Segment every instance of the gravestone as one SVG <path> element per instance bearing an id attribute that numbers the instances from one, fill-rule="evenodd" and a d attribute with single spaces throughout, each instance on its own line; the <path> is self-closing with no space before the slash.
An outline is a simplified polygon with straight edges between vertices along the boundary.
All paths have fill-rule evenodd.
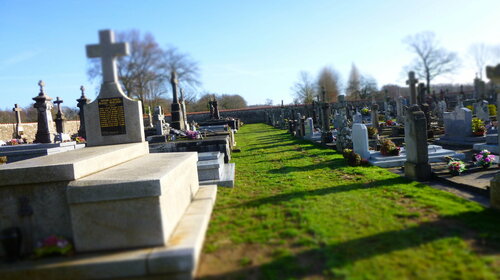
<path id="1" fill-rule="evenodd" d="M 413 180 L 424 181 L 429 179 L 431 175 L 431 169 L 429 162 L 427 139 L 427 127 L 425 114 L 419 108 L 416 104 L 410 107 L 406 113 L 405 124 L 406 161 L 404 166 L 405 174 L 408 177 Z"/>
<path id="2" fill-rule="evenodd" d="M 474 94 L 475 94 L 474 98 L 479 100 L 488 98 L 487 97 L 486 94 L 486 86 L 485 82 L 480 79 L 477 76 L 474 80 Z"/>
<path id="3" fill-rule="evenodd" d="M 416 89 L 415 87 L 419 80 L 415 79 L 415 73 L 412 71 L 410 71 L 408 75 L 409 77 L 409 78 L 406 82 L 407 85 L 409 85 L 410 91 L 410 105 L 417 104 L 417 94 Z"/>
<path id="4" fill-rule="evenodd" d="M 99 44 L 95 45 L 87 45 L 86 49 L 88 58 L 101 58 L 101 62 L 103 79 L 99 94 L 95 100 L 88 104 L 84 105 L 85 130 L 87 138 L 87 146 L 94 146 L 141 142 L 144 142 L 144 130 L 142 106 L 140 101 L 136 101 L 129 98 L 123 93 L 117 77 L 116 57 L 121 56 L 129 55 L 129 48 L 127 43 L 114 43 L 114 33 L 110 30 L 103 30 L 99 32 Z"/>
<path id="5" fill-rule="evenodd" d="M 401 96 L 399 96 L 396 101 L 396 119 L 398 123 L 402 123 L 404 122 L 404 118 L 403 97 Z"/>
<path id="6" fill-rule="evenodd" d="M 16 125 L 15 129 L 14 138 L 19 139 L 21 138 L 24 133 L 23 126 L 22 128 L 21 116 L 20 112 L 22 111 L 22 108 L 19 107 L 18 104 L 15 104 L 14 108 L 12 109 L 15 113 Z"/>
<path id="7" fill-rule="evenodd" d="M 442 126 L 443 124 L 444 126 L 444 113 L 445 113 L 447 109 L 447 105 L 445 100 L 443 99 L 444 100 L 440 100 L 437 105 L 437 109 L 438 125 Z"/>
<path id="8" fill-rule="evenodd" d="M 58 97 L 56 97 L 56 101 L 52 102 L 57 105 L 57 111 L 55 120 L 56 126 L 56 131 L 59 135 L 60 134 L 64 133 L 64 126 L 65 122 L 63 113 L 61 109 L 61 103 L 63 103 L 63 100 Z"/>
<path id="9" fill-rule="evenodd" d="M 156 135 L 165 135 L 164 125 L 165 126 L 164 114 L 161 106 L 156 106 L 154 110 L 153 120 L 154 126 L 156 129 Z"/>
<path id="10" fill-rule="evenodd" d="M 357 110 L 353 117 L 353 123 L 357 124 L 358 122 L 358 124 L 362 123 L 362 114 L 358 111 Z"/>
<path id="11" fill-rule="evenodd" d="M 52 143 L 54 139 L 53 124 L 52 115 L 51 111 L 53 107 L 51 100 L 53 99 L 45 94 L 44 89 L 45 84 L 43 81 L 39 81 L 40 91 L 39 95 L 33 98 L 35 102 L 34 107 L 37 109 L 38 113 L 37 130 L 34 142 L 37 143 Z"/>
<path id="12" fill-rule="evenodd" d="M 367 128 L 364 124 L 358 123 L 354 123 L 352 127 L 352 135 L 353 151 L 361 156 L 362 159 L 369 159 L 370 157 L 369 145 Z"/>
<path id="13" fill-rule="evenodd" d="M 304 134 L 304 138 L 308 139 L 312 139 L 314 131 L 314 122 L 312 118 L 308 118 L 305 120 L 304 129 L 305 127 Z"/>
<path id="14" fill-rule="evenodd" d="M 373 105 L 372 103 L 371 111 L 372 127 L 379 129 L 379 118 L 378 111 L 379 107 L 378 104 L 374 103 Z"/>
<path id="15" fill-rule="evenodd" d="M 174 70 L 171 73 L 171 83 L 173 95 L 173 100 L 171 106 L 171 127 L 175 129 L 181 130 L 185 130 L 186 129 L 185 124 L 183 118 L 182 107 L 180 103 L 179 104 L 178 91 L 178 85 L 177 74 Z"/>
<path id="16" fill-rule="evenodd" d="M 457 108 L 452 112 L 444 112 L 444 123 L 445 133 L 446 137 L 452 138 L 461 139 L 472 136 L 472 111 L 467 108 Z"/>
<path id="17" fill-rule="evenodd" d="M 189 126 L 187 118 L 187 113 L 184 94 L 184 89 L 180 88 L 181 106 L 182 112 L 184 124 L 185 129 L 189 130 Z"/>
<path id="18" fill-rule="evenodd" d="M 78 135 L 86 139 L 85 123 L 84 108 L 86 104 L 90 103 L 90 99 L 88 99 L 85 95 L 85 88 L 82 84 L 81 88 L 80 86 L 81 94 L 80 98 L 75 101 L 79 102 L 76 104 L 79 109 L 80 126 L 78 131 Z"/>
<path id="19" fill-rule="evenodd" d="M 153 126 L 153 122 L 151 110 L 150 106 L 147 106 L 147 112 L 146 119 L 143 121 L 145 122 L 144 125 L 146 127 L 152 128 Z"/>
<path id="20" fill-rule="evenodd" d="M 477 118 L 482 120 L 485 122 L 489 122 L 490 120 L 488 105 L 489 104 L 488 101 L 482 100 L 474 104 L 474 111 Z"/>

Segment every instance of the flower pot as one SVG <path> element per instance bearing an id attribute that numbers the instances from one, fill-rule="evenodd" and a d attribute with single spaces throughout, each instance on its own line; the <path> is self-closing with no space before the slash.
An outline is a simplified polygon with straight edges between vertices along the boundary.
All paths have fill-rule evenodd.
<path id="1" fill-rule="evenodd" d="M 451 170 L 450 172 L 452 176 L 458 176 L 462 173 L 456 170 Z"/>
<path id="2" fill-rule="evenodd" d="M 472 133 L 476 136 L 484 136 L 485 132 L 486 131 L 476 131 Z"/>

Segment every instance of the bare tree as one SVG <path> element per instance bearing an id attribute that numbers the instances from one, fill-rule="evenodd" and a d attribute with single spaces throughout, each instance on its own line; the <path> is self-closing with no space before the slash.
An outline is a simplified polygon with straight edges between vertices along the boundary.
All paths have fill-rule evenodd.
<path id="1" fill-rule="evenodd" d="M 427 87 L 427 91 L 430 92 L 430 82 L 435 78 L 440 75 L 454 72 L 456 68 L 460 66 L 460 60 L 455 52 L 451 52 L 439 46 L 439 44 L 434 33 L 429 31 L 425 31 L 405 38 L 403 42 L 408 45 L 410 51 L 414 52 L 417 56 L 407 68 L 415 71 L 418 77 L 426 80 Z"/>
<path id="2" fill-rule="evenodd" d="M 201 84 L 200 80 L 200 70 L 197 62 L 193 60 L 187 53 L 181 53 L 177 48 L 172 46 L 168 46 L 166 50 L 163 52 L 162 57 L 161 67 L 165 76 L 170 81 L 172 71 L 175 71 L 177 74 L 177 78 L 179 82 L 179 86 L 184 89 L 185 96 L 183 97 L 191 102 L 196 101 L 197 89 Z"/>
<path id="3" fill-rule="evenodd" d="M 489 47 L 483 43 L 477 43 L 471 45 L 468 50 L 469 55 L 471 56 L 474 61 L 479 78 L 482 79 L 486 64 L 492 57 L 493 49 Z"/>
<path id="4" fill-rule="evenodd" d="M 307 71 L 301 71 L 299 74 L 299 81 L 296 82 L 292 88 L 291 88 L 295 96 L 294 103 L 303 103 L 307 104 L 312 103 L 316 94 L 315 84 Z"/>
<path id="5" fill-rule="evenodd" d="M 359 95 L 361 99 L 368 99 L 375 95 L 378 92 L 376 80 L 372 77 L 368 75 L 365 75 L 361 76 L 360 84 L 360 88 Z"/>
<path id="6" fill-rule="evenodd" d="M 180 52 L 176 47 L 169 47 L 165 50 L 159 47 L 153 36 L 149 33 L 142 35 L 137 29 L 117 33 L 117 41 L 126 42 L 130 43 L 130 55 L 117 58 L 118 77 L 126 96 L 138 98 L 145 104 L 153 105 L 158 103 L 160 97 L 171 91 L 169 83 L 172 69 L 177 72 L 179 82 L 181 87 L 185 89 L 185 101 L 194 101 L 196 98 L 196 89 L 201 83 L 199 80 L 199 68 L 197 63 L 186 54 Z M 90 59 L 89 66 L 87 72 L 90 80 L 94 80 L 101 77 L 101 65 L 100 59 Z"/>
<path id="7" fill-rule="evenodd" d="M 353 62 L 349 76 L 349 78 L 347 83 L 346 94 L 348 100 L 358 100 L 362 97 L 360 96 L 361 86 L 361 75 L 358 69 L 355 65 Z"/>
<path id="8" fill-rule="evenodd" d="M 326 66 L 319 72 L 318 81 L 318 86 L 324 88 L 326 93 L 326 100 L 322 100 L 330 103 L 336 101 L 338 96 L 340 92 L 339 87 L 340 80 L 338 72 L 331 67 Z"/>

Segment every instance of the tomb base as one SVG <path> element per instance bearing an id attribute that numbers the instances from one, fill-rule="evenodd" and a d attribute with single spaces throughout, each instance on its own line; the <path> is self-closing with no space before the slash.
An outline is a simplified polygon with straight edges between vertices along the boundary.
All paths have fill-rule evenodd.
<path id="1" fill-rule="evenodd" d="M 155 279 L 193 279 L 197 268 L 204 239 L 216 197 L 217 187 L 213 185 L 201 187 L 179 222 L 166 246 L 161 246 L 126 250 L 80 254 L 70 257 L 60 257 L 50 258 L 34 261 L 30 260 L 11 264 L 0 264 L 0 275 L 3 280 L 24 279 L 51 279 L 55 280 L 76 279 Z"/>
<path id="2" fill-rule="evenodd" d="M 491 180 L 490 185 L 490 203 L 491 207 L 496 209 L 500 210 L 500 174 L 498 174 Z"/>
<path id="3" fill-rule="evenodd" d="M 422 164 L 424 163 L 420 164 L 409 162 L 405 162 L 404 167 L 405 172 L 405 176 L 413 180 L 420 181 L 425 181 L 431 178 L 431 168 L 429 164 L 428 163 Z"/>

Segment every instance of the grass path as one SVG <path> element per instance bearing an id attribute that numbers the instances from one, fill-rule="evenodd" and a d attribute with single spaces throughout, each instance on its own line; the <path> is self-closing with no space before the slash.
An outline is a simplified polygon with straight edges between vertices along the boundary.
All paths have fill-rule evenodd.
<path id="1" fill-rule="evenodd" d="M 284 132 L 263 124 L 245 125 L 238 133 L 236 139 L 241 152 L 232 154 L 236 166 L 236 185 L 234 189 L 219 188 L 218 196 L 205 242 L 198 274 L 200 279 L 500 279 L 500 212 L 484 208 L 478 204 L 406 179 L 377 167 L 348 167 L 340 154 L 309 142 L 295 139 Z"/>

